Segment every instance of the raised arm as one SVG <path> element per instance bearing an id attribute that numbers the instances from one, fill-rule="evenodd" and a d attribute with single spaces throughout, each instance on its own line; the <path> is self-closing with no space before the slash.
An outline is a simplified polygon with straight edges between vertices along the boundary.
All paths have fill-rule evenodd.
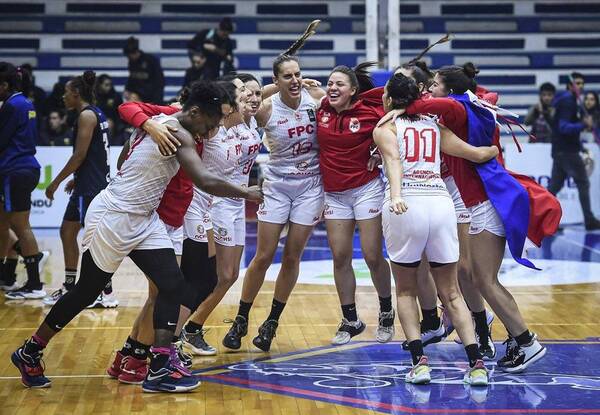
<path id="1" fill-rule="evenodd" d="M 395 128 L 391 122 L 376 128 L 373 132 L 373 138 L 383 158 L 386 177 L 388 178 L 390 185 L 390 210 L 396 214 L 403 214 L 408 208 L 402 197 L 402 181 L 403 175 L 402 162 L 403 160 L 399 150 Z"/>
<path id="2" fill-rule="evenodd" d="M 201 160 L 196 150 L 196 144 L 189 134 L 177 133 L 177 137 L 180 141 L 181 145 L 176 152 L 176 156 L 181 166 L 189 177 L 197 187 L 206 192 L 213 195 L 223 197 L 234 197 L 243 198 L 257 202 L 262 202 L 263 198 L 261 189 L 257 186 L 243 187 L 232 184 L 205 170 Z"/>
<path id="3" fill-rule="evenodd" d="M 498 156 L 499 152 L 498 148 L 494 145 L 490 146 L 478 147 L 473 146 L 462 140 L 450 130 L 442 125 L 438 124 L 441 134 L 441 148 L 442 152 L 455 157 L 459 157 L 477 163 L 483 163 Z"/>
<path id="4" fill-rule="evenodd" d="M 78 130 L 75 148 L 73 153 L 63 168 L 46 189 L 45 194 L 48 199 L 53 200 L 55 192 L 62 181 L 78 170 L 82 163 L 85 161 L 90 144 L 93 136 L 94 130 L 97 125 L 97 119 L 95 114 L 90 110 L 86 110 L 81 112 L 78 118 Z"/>

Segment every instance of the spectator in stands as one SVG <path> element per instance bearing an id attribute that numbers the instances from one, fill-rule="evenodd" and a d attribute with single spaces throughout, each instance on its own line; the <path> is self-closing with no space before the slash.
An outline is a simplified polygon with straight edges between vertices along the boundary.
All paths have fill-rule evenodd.
<path id="1" fill-rule="evenodd" d="M 524 125 L 531 126 L 531 134 L 536 137 L 536 141 L 530 138 L 530 142 L 539 143 L 548 143 L 552 141 L 552 127 L 555 110 L 552 106 L 552 101 L 556 93 L 556 89 L 554 85 L 548 82 L 542 84 L 539 90 L 539 102 L 531 107 L 530 108 L 524 121 Z"/>
<path id="2" fill-rule="evenodd" d="M 233 42 L 229 37 L 233 31 L 233 24 L 231 18 L 225 17 L 220 22 L 218 28 L 212 29 L 206 29 L 198 32 L 188 44 L 188 48 L 191 60 L 194 51 L 200 51 L 206 55 L 206 79 L 216 79 L 219 77 L 235 70 L 233 63 Z M 221 67 L 223 64 L 223 69 L 221 74 Z"/>
<path id="3" fill-rule="evenodd" d="M 46 109 L 49 113 L 53 111 L 59 110 L 66 111 L 64 103 L 63 98 L 62 98 L 65 92 L 65 85 L 60 82 L 56 82 L 53 87 L 51 94 L 46 98 L 45 105 Z"/>
<path id="4" fill-rule="evenodd" d="M 163 71 L 158 58 L 146 53 L 139 49 L 139 40 L 132 36 L 127 39 L 125 47 L 123 48 L 123 52 L 127 57 L 129 62 L 128 64 L 129 76 L 125 88 L 128 91 L 135 91 L 140 95 L 140 99 L 145 102 L 151 102 L 159 104 L 163 102 L 163 96 L 165 83 Z"/>
<path id="5" fill-rule="evenodd" d="M 591 131 L 586 131 L 582 132 L 581 136 L 581 140 L 584 142 L 592 143 L 596 142 L 600 145 L 600 110 L 598 94 L 592 91 L 585 92 L 584 103 L 584 114 L 591 116 L 592 118 L 593 127 Z"/>
<path id="6" fill-rule="evenodd" d="M 63 110 L 54 110 L 50 112 L 44 125 L 40 132 L 38 145 L 45 146 L 71 146 L 73 137 L 72 133 L 72 129 L 68 126 L 66 114 Z"/>
<path id="7" fill-rule="evenodd" d="M 122 97 L 115 91 L 111 77 L 107 74 L 101 74 L 98 78 L 96 85 L 96 101 L 97 105 L 105 115 L 109 123 L 112 122 L 116 130 L 120 129 L 121 125 L 117 107 L 123 103 Z"/>
<path id="8" fill-rule="evenodd" d="M 21 69 L 28 72 L 29 76 L 31 79 L 31 84 L 27 91 L 22 91 L 33 105 L 36 111 L 38 127 L 42 125 L 42 120 L 47 114 L 47 109 L 45 104 L 46 98 L 46 92 L 35 84 L 35 79 L 32 66 L 28 63 L 21 65 Z"/>
<path id="9" fill-rule="evenodd" d="M 191 55 L 192 66 L 187 69 L 185 73 L 184 82 L 182 88 L 188 87 L 194 82 L 200 80 L 207 79 L 208 71 L 206 64 L 207 60 L 206 56 L 203 52 L 199 51 L 194 51 Z"/>
<path id="10" fill-rule="evenodd" d="M 566 179 L 571 176 L 576 183 L 585 223 L 586 230 L 595 230 L 600 229 L 600 222 L 595 217 L 591 209 L 590 194 L 590 184 L 583 160 L 579 152 L 583 150 L 580 139 L 581 132 L 585 130 L 592 130 L 593 122 L 591 115 L 586 115 L 582 118 L 579 111 L 578 98 L 583 91 L 585 80 L 581 73 L 573 72 L 567 85 L 567 90 L 556 94 L 552 104 L 555 108 L 554 129 L 552 144 L 552 153 L 553 161 L 552 172 L 548 190 L 556 195 L 562 188 Z"/>

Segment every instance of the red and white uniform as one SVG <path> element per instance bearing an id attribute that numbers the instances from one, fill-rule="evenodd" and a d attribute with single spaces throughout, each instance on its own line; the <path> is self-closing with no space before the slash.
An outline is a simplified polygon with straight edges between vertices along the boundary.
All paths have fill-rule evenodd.
<path id="1" fill-rule="evenodd" d="M 261 138 L 257 128 L 256 120 L 252 117 L 249 124 L 244 123 L 231 127 L 227 132 L 227 152 L 219 155 L 228 162 L 227 166 L 223 165 L 223 169 L 218 172 L 222 176 L 226 177 L 229 182 L 242 186 L 248 186 L 249 175 L 260 148 Z M 245 199 L 214 197 L 211 214 L 214 230 L 214 242 L 225 246 L 245 246 Z M 210 156 L 207 152 L 206 157 Z"/>
<path id="2" fill-rule="evenodd" d="M 191 202 L 193 193 L 193 183 L 181 168 L 168 185 L 164 193 L 157 211 L 160 218 L 164 223 L 168 234 L 171 238 L 176 255 L 182 255 L 183 235 L 183 218 Z M 163 114 L 171 115 L 179 111 L 177 108 L 170 106 L 162 106 L 138 102 L 123 103 L 119 108 L 119 113 L 122 119 L 127 123 L 137 128 L 141 128 L 141 125 L 149 118 L 154 115 Z"/>
<path id="3" fill-rule="evenodd" d="M 82 248 L 84 252 L 89 249 L 96 265 L 105 272 L 114 273 L 124 258 L 133 250 L 142 250 L 168 248 L 174 249 L 164 225 L 156 212 L 164 192 L 168 184 L 178 171 L 180 166 L 175 156 L 162 156 L 157 146 L 145 132 L 137 130 L 128 155 L 118 173 L 108 186 L 94 198 L 86 214 Z M 152 119 L 161 123 L 170 121 L 177 122 L 175 118 L 162 114 Z"/>
<path id="4" fill-rule="evenodd" d="M 330 105 L 328 98 L 324 98 L 317 114 L 318 124 L 317 136 L 320 148 L 320 163 L 325 193 L 324 219 L 350 219 L 361 220 L 370 219 L 380 215 L 383 202 L 384 185 L 380 177 L 378 168 L 368 171 L 367 166 L 373 141 L 372 133 L 378 121 L 384 114 L 381 97 L 382 93 L 381 89 L 374 89 L 361 94 L 358 99 L 350 108 L 339 113 Z"/>
<path id="5" fill-rule="evenodd" d="M 441 159 L 440 146 L 441 134 L 437 125 L 432 119 L 422 118 L 414 121 L 398 117 L 396 124 L 398 143 L 403 172 L 402 187 L 402 196 L 408 206 L 407 212 L 398 216 L 389 210 L 390 202 L 389 183 L 387 187 L 382 219 L 384 236 L 389 257 L 394 262 L 402 264 L 414 263 L 421 260 L 422 254 L 426 254 L 428 261 L 439 263 L 453 263 L 458 261 L 459 249 L 454 207 L 441 175 L 440 169 Z"/>
<path id="6" fill-rule="evenodd" d="M 459 190 L 463 201 L 471 216 L 470 234 L 476 234 L 486 230 L 499 236 L 505 236 L 504 227 L 500 218 L 488 198 L 482 183 L 473 164 L 465 159 L 445 155 L 444 158 Z M 414 101 L 407 109 L 406 114 L 434 114 L 440 117 L 440 121 L 455 134 L 464 141 L 468 141 L 468 130 L 467 113 L 462 103 L 450 98 L 429 98 Z M 497 94 L 488 92 L 482 88 L 478 88 L 477 96 L 494 104 L 497 99 Z M 499 146 L 499 131 L 497 130 L 494 139 L 494 143 Z M 498 161 L 503 162 L 500 156 Z"/>
<path id="7" fill-rule="evenodd" d="M 257 212 L 258 219 L 265 222 L 283 224 L 289 221 L 303 225 L 314 225 L 319 221 L 323 208 L 323 188 L 319 166 L 319 146 L 317 140 L 316 105 L 307 90 L 302 90 L 301 101 L 297 109 L 290 108 L 281 101 L 279 94 L 273 95 L 271 115 L 264 128 L 266 136 L 265 142 L 270 152 L 270 158 L 264 170 L 263 194 L 264 200 Z"/>
<path id="8" fill-rule="evenodd" d="M 441 176 L 452 199 L 454 206 L 456 214 L 457 223 L 460 224 L 471 223 L 471 215 L 469 211 L 466 207 L 457 186 L 453 176 L 449 172 L 448 168 L 442 159 L 441 170 Z"/>

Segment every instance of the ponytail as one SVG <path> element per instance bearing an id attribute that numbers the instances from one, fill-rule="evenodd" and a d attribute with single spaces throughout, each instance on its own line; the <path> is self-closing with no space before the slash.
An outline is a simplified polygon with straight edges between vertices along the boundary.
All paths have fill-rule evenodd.
<path id="1" fill-rule="evenodd" d="M 73 78 L 69 81 L 71 88 L 76 89 L 81 97 L 83 101 L 93 105 L 96 100 L 95 94 L 96 86 L 96 76 L 95 72 L 87 70 L 81 75 Z"/>
<path id="2" fill-rule="evenodd" d="M 352 101 L 356 100 L 359 94 L 368 90 L 374 88 L 374 82 L 368 70 L 371 67 L 377 65 L 377 63 L 372 61 L 367 61 L 357 65 L 356 67 L 352 68 L 342 65 L 335 67 L 331 72 L 329 76 L 337 72 L 345 74 L 349 78 L 351 86 L 357 89 L 357 91 L 352 97 Z"/>
<path id="3" fill-rule="evenodd" d="M 288 61 L 293 61 L 298 62 L 298 58 L 295 56 L 297 53 L 304 45 L 309 38 L 316 33 L 316 29 L 320 22 L 320 20 L 313 20 L 307 27 L 303 35 L 298 38 L 290 47 L 281 54 L 277 56 L 273 63 L 273 73 L 276 77 L 279 73 L 279 69 L 282 64 Z"/>

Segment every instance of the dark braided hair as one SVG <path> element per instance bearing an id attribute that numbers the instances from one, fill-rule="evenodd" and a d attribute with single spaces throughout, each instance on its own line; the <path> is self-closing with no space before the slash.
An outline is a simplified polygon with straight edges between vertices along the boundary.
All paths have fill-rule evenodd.
<path id="1" fill-rule="evenodd" d="M 70 87 L 76 90 L 84 101 L 90 104 L 94 104 L 96 100 L 95 94 L 96 76 L 95 72 L 91 71 L 85 71 L 83 75 L 77 76 L 73 78 L 69 81 Z"/>
<path id="2" fill-rule="evenodd" d="M 27 96 L 32 85 L 31 73 L 21 67 L 16 67 L 8 62 L 0 62 L 0 83 L 6 82 L 8 85 L 8 96 L 3 98 L 7 98 L 15 92 L 17 91 L 22 92 Z"/>
<path id="3" fill-rule="evenodd" d="M 235 101 L 225 89 L 222 82 L 212 82 L 201 80 L 193 83 L 181 93 L 180 101 L 183 107 L 183 110 L 187 110 L 196 105 L 202 113 L 209 116 L 214 116 L 223 115 L 221 105 L 224 104 L 235 105 Z"/>
<path id="4" fill-rule="evenodd" d="M 477 84 L 474 78 L 479 71 L 473 63 L 467 62 L 462 66 L 450 65 L 441 67 L 437 72 L 443 81 L 447 91 L 454 94 L 464 94 L 468 90 L 474 93 L 476 92 Z"/>
<path id="5" fill-rule="evenodd" d="M 391 109 L 403 109 L 409 106 L 414 101 L 420 97 L 420 92 L 415 80 L 400 73 L 396 73 L 388 80 L 387 87 L 387 96 L 392 99 Z"/>
<path id="6" fill-rule="evenodd" d="M 331 72 L 329 76 L 337 72 L 345 74 L 349 78 L 351 86 L 357 89 L 357 91 L 352 97 L 352 101 L 356 100 L 359 94 L 370 89 L 374 88 L 374 82 L 367 69 L 378 64 L 376 62 L 368 61 L 359 64 L 353 68 L 343 65 L 335 67 Z"/>

